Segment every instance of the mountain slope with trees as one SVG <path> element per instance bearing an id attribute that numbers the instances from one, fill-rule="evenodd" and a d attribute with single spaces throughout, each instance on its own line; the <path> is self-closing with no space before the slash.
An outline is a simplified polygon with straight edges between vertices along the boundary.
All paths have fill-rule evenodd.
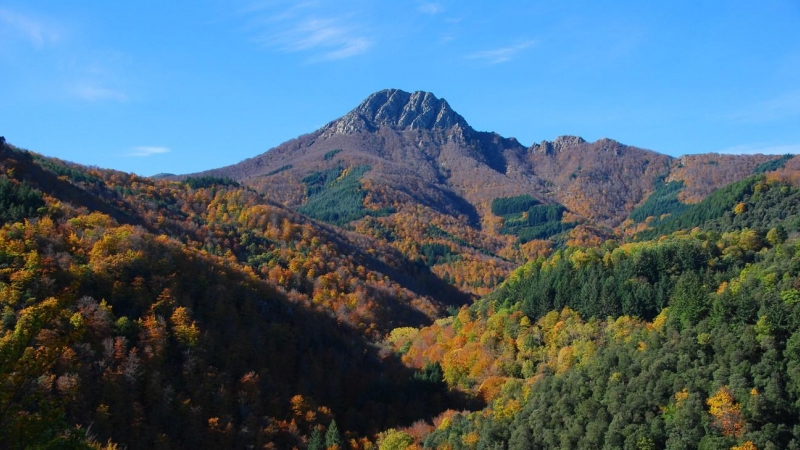
<path id="1" fill-rule="evenodd" d="M 425 381 L 375 344 L 393 326 L 420 326 L 441 315 L 445 308 L 463 304 L 467 298 L 439 279 L 424 263 L 406 260 L 397 250 L 363 236 L 327 227 L 265 200 L 261 195 L 230 180 L 207 177 L 176 182 L 156 181 L 118 172 L 91 169 L 39 156 L 3 143 L 0 178 L 6 214 L 0 233 L 0 311 L 0 431 L 5 447 L 57 446 L 100 447 L 109 441 L 130 448 L 275 445 L 279 448 L 303 447 L 316 428 L 338 423 L 341 442 L 430 415 L 451 405 L 466 405 L 459 395 Z"/>
<path id="2" fill-rule="evenodd" d="M 527 147 L 495 133 L 475 131 L 445 100 L 423 91 L 410 93 L 394 89 L 375 92 L 348 114 L 311 133 L 285 143 L 262 154 L 233 165 L 193 175 L 231 178 L 260 192 L 273 201 L 331 223 L 383 239 L 411 259 L 426 259 L 424 249 L 444 245 L 458 258 L 444 258 L 432 268 L 441 276 L 459 280 L 453 285 L 476 295 L 486 295 L 516 264 L 548 252 L 554 244 L 595 242 L 610 236 L 619 225 L 656 190 L 659 179 L 685 183 L 678 200 L 681 204 L 698 202 L 712 191 L 751 175 L 756 167 L 779 157 L 771 156 L 696 155 L 679 159 L 605 139 L 590 143 L 578 137 L 564 136 Z M 531 222 L 523 226 L 508 224 L 510 218 L 493 214 L 490 207 L 495 200 L 527 195 L 546 207 L 562 209 L 558 218 Z M 461 240 L 444 240 L 425 226 L 419 227 L 419 220 L 430 223 Z M 489 264 L 497 268 L 490 277 L 480 277 L 478 268 Z"/>
<path id="3" fill-rule="evenodd" d="M 474 130 L 446 102 L 427 92 L 379 91 L 341 119 L 240 164 L 190 176 L 147 178 L 55 160 L 0 142 L 0 435 L 7 448 L 187 448 L 192 447 L 343 448 L 799 448 L 797 383 L 800 270 L 798 262 L 800 159 L 791 157 L 706 155 L 676 158 L 602 139 L 592 143 L 568 135 L 527 148 L 513 139 Z"/>

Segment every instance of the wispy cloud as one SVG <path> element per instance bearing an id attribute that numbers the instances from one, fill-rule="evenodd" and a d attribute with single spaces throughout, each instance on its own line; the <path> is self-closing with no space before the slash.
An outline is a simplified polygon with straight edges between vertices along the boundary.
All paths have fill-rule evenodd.
<path id="1" fill-rule="evenodd" d="M 83 100 L 96 102 L 101 101 L 124 101 L 128 99 L 125 93 L 118 90 L 108 88 L 101 86 L 89 84 L 85 84 L 74 87 L 72 91 L 73 96 Z"/>
<path id="2" fill-rule="evenodd" d="M 40 48 L 47 44 L 56 42 L 59 38 L 59 34 L 53 27 L 45 25 L 42 21 L 33 18 L 4 8 L 0 8 L 0 30 L 5 32 L 22 38 L 28 41 L 38 48 Z"/>
<path id="3" fill-rule="evenodd" d="M 287 53 L 308 53 L 311 61 L 331 61 L 353 57 L 364 53 L 372 47 L 373 41 L 354 18 L 354 14 L 330 16 L 321 11 L 317 3 L 306 2 L 278 10 L 263 5 L 251 6 L 246 13 L 254 17 L 250 27 L 255 29 L 253 40 L 264 47 Z"/>
<path id="4" fill-rule="evenodd" d="M 169 153 L 170 149 L 166 147 L 154 146 L 137 146 L 139 147 L 134 147 L 132 152 L 128 153 L 127 156 L 136 157 L 148 157 L 153 155 L 160 154 Z"/>
<path id="5" fill-rule="evenodd" d="M 800 90 L 786 92 L 766 101 L 752 105 L 737 112 L 731 115 L 729 118 L 735 122 L 744 123 L 751 123 L 766 122 L 783 119 L 800 115 Z"/>
<path id="6" fill-rule="evenodd" d="M 416 10 L 424 14 L 428 14 L 433 15 L 438 14 L 444 12 L 444 8 L 441 4 L 432 2 L 426 2 L 420 4 Z"/>
<path id="7" fill-rule="evenodd" d="M 795 154 L 800 154 L 800 143 L 796 144 L 746 144 L 730 147 L 719 151 L 719 153 L 728 154 L 767 154 L 772 155 Z"/>
<path id="8" fill-rule="evenodd" d="M 357 35 L 352 28 L 342 24 L 339 19 L 308 19 L 279 34 L 266 37 L 261 43 L 271 46 L 277 47 L 286 52 L 298 52 L 307 51 L 317 53 L 320 59 L 329 60 L 340 59 L 355 56 L 364 52 L 371 46 L 370 40 L 362 36 Z"/>
<path id="9" fill-rule="evenodd" d="M 474 59 L 483 61 L 491 65 L 507 62 L 511 60 L 520 52 L 534 45 L 535 41 L 529 40 L 513 46 L 499 48 L 495 49 L 480 51 L 466 56 L 467 59 Z"/>

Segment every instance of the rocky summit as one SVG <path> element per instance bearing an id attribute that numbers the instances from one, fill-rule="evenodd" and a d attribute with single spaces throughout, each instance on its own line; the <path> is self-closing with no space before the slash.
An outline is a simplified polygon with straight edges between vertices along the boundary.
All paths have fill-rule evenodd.
<path id="1" fill-rule="evenodd" d="M 399 130 L 405 129 L 420 130 L 447 129 L 458 125 L 464 128 L 468 127 L 466 121 L 450 107 L 446 100 L 438 98 L 430 92 L 419 91 L 411 93 L 395 89 L 387 89 L 375 93 L 371 95 L 357 107 L 342 118 L 332 122 L 322 129 L 326 131 L 333 130 L 338 133 L 351 133 L 361 131 L 373 131 L 380 127 L 388 127 Z"/>

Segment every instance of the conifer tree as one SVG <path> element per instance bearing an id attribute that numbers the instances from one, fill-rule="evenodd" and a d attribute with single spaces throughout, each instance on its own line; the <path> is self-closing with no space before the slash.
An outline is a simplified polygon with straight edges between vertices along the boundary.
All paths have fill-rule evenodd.
<path id="1" fill-rule="evenodd" d="M 325 446 L 323 444 L 323 438 L 322 433 L 319 427 L 315 427 L 312 432 L 308 443 L 307 450 L 324 450 Z"/>
<path id="2" fill-rule="evenodd" d="M 335 420 L 332 420 L 326 432 L 325 437 L 325 445 L 328 450 L 335 449 L 341 449 L 342 443 L 340 434 Z"/>

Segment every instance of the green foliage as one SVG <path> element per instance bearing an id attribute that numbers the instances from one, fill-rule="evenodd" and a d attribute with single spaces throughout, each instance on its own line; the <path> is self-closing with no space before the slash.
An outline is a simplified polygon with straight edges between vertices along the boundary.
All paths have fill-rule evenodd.
<path id="1" fill-rule="evenodd" d="M 719 283 L 729 278 L 731 269 L 740 268 L 753 258 L 753 253 L 748 251 L 723 255 L 715 243 L 707 242 L 715 236 L 698 237 L 692 238 L 675 238 L 656 243 L 639 244 L 625 249 L 611 249 L 603 252 L 594 249 L 582 250 L 577 249 L 561 250 L 548 260 L 532 262 L 523 267 L 488 298 L 505 308 L 517 305 L 532 318 L 541 317 L 550 311 L 568 307 L 577 311 L 584 317 L 617 317 L 624 315 L 652 319 L 682 291 L 690 295 L 701 295 L 693 289 L 704 284 Z M 685 276 L 691 277 L 692 289 L 683 285 Z M 700 312 L 687 313 L 690 319 L 698 318 Z M 685 310 L 690 310 L 694 302 L 687 299 Z"/>
<path id="2" fill-rule="evenodd" d="M 25 181 L 21 182 L 12 181 L 4 175 L 0 175 L 0 225 L 6 223 L 13 222 L 17 222 L 30 217 L 34 217 L 38 215 L 38 210 L 45 205 L 41 192 L 32 188 Z"/>
<path id="3" fill-rule="evenodd" d="M 334 158 L 337 154 L 341 152 L 343 150 L 340 148 L 336 149 L 334 149 L 329 151 L 325 153 L 323 157 L 324 161 L 328 161 Z"/>
<path id="4" fill-rule="evenodd" d="M 443 385 L 444 377 L 442 368 L 440 364 L 428 362 L 422 369 L 414 373 L 414 374 L 411 380 L 425 385 L 439 386 Z"/>
<path id="5" fill-rule="evenodd" d="M 766 237 L 767 241 L 773 246 L 780 245 L 788 238 L 788 234 L 786 230 L 783 225 L 779 224 L 776 227 L 772 228 L 767 232 Z"/>
<path id="6" fill-rule="evenodd" d="M 640 237 L 644 239 L 652 238 L 659 235 L 668 234 L 681 229 L 685 230 L 700 227 L 713 220 L 723 217 L 725 213 L 733 211 L 736 204 L 744 200 L 753 194 L 755 185 L 764 180 L 764 176 L 754 176 L 727 186 L 712 193 L 701 202 L 690 206 L 681 213 L 671 216 L 649 231 L 642 233 Z"/>
<path id="7" fill-rule="evenodd" d="M 635 209 L 630 213 L 629 218 L 637 222 L 642 222 L 648 217 L 655 217 L 656 219 L 665 214 L 677 215 L 684 211 L 688 206 L 678 200 L 678 195 L 683 188 L 683 181 L 673 181 L 665 184 L 662 180 L 658 180 L 656 189 L 647 199 L 643 204 Z"/>
<path id="8" fill-rule="evenodd" d="M 753 170 L 753 174 L 761 174 L 772 171 L 777 170 L 784 167 L 787 162 L 796 155 L 790 154 L 786 154 L 774 160 L 763 163 L 758 166 Z"/>
<path id="9" fill-rule="evenodd" d="M 510 310 L 482 300 L 473 310 L 478 318 L 460 325 L 478 331 L 477 320 L 484 320 L 487 331 L 480 339 L 483 345 L 489 335 L 497 342 L 517 339 L 517 361 L 534 367 L 523 371 L 529 391 L 513 393 L 513 401 L 521 402 L 522 408 L 509 417 L 502 407 L 507 402 L 501 394 L 486 410 L 455 415 L 424 439 L 425 448 L 469 448 L 464 444 L 477 435 L 480 448 L 671 448 L 730 448 L 749 442 L 756 448 L 798 448 L 800 437 L 796 426 L 800 417 L 800 303 L 794 300 L 800 275 L 800 247 L 795 239 L 769 249 L 763 249 L 747 264 L 734 264 L 732 248 L 739 245 L 746 230 L 721 237 L 712 233 L 678 237 L 662 242 L 631 245 L 597 258 L 579 257 L 562 251 L 544 263 L 530 264 L 514 278 L 541 277 L 543 272 L 557 270 L 560 260 L 590 268 L 595 260 L 614 268 L 606 275 L 653 281 L 670 278 L 669 307 L 649 324 L 625 316 L 577 322 L 566 312 L 549 314 L 532 326 L 530 321 L 518 329 L 488 329 Z M 451 351 L 461 360 L 469 360 L 468 344 Z M 561 363 L 580 351 L 583 359 L 561 370 Z M 633 259 L 636 272 L 630 272 L 624 259 Z M 547 347 L 546 341 L 557 342 L 556 352 Z M 454 333 L 454 327 L 438 336 Z M 506 284 L 506 295 L 514 289 Z M 720 400 L 720 391 L 729 396 Z"/>
<path id="10" fill-rule="evenodd" d="M 328 448 L 335 446 L 342 449 L 342 439 L 335 420 L 332 420 L 325 434 L 325 447 Z"/>
<path id="11" fill-rule="evenodd" d="M 535 204 L 524 211 L 519 212 L 518 208 L 530 203 L 530 199 L 524 198 L 529 196 L 519 196 L 511 199 L 522 199 L 502 203 L 498 210 L 512 210 L 517 211 L 503 216 L 505 220 L 500 230 L 501 234 L 509 234 L 517 236 L 520 243 L 524 243 L 536 239 L 546 239 L 573 228 L 575 224 L 562 222 L 562 217 L 566 209 L 561 205 L 541 205 Z"/>
<path id="12" fill-rule="evenodd" d="M 786 231 L 800 231 L 800 191 L 797 187 L 779 182 L 767 182 L 762 174 L 733 184 L 713 193 L 700 203 L 689 207 L 681 214 L 671 216 L 650 230 L 640 233 L 637 237 L 641 239 L 651 239 L 660 235 L 698 227 L 708 230 L 723 232 L 748 228 L 765 231 L 780 226 Z"/>
<path id="13" fill-rule="evenodd" d="M 492 201 L 491 208 L 492 213 L 499 216 L 503 216 L 519 214 L 528 210 L 539 203 L 536 199 L 529 195 L 528 194 L 512 197 L 497 198 Z"/>
<path id="14" fill-rule="evenodd" d="M 283 172 L 292 168 L 293 166 L 292 164 L 288 164 L 282 166 L 263 175 L 265 177 L 271 176 Z"/>
<path id="15" fill-rule="evenodd" d="M 382 211 L 369 211 L 363 204 L 366 192 L 362 189 L 360 179 L 371 167 L 366 165 L 345 169 L 339 167 L 323 172 L 315 172 L 305 177 L 302 181 L 307 185 L 308 202 L 297 210 L 319 220 L 340 225 L 359 219 L 367 215 L 379 215 L 387 213 Z"/>
<path id="16" fill-rule="evenodd" d="M 422 255 L 427 266 L 433 266 L 438 264 L 449 263 L 455 260 L 458 254 L 452 252 L 450 248 L 447 244 L 437 243 L 425 243 L 420 246 L 420 252 Z"/>
<path id="17" fill-rule="evenodd" d="M 405 450 L 414 443 L 414 439 L 407 433 L 393 429 L 390 429 L 381 435 L 379 439 L 378 446 L 378 450 Z"/>
<path id="18" fill-rule="evenodd" d="M 203 176 L 201 177 L 188 177 L 183 180 L 183 183 L 193 189 L 207 188 L 217 186 L 228 187 L 226 186 L 238 187 L 240 186 L 238 182 L 229 178 L 216 177 L 212 176 Z"/>
<path id="19" fill-rule="evenodd" d="M 43 157 L 38 155 L 33 155 L 33 159 L 38 165 L 55 174 L 58 176 L 63 176 L 76 183 L 102 183 L 101 179 L 91 174 L 84 170 L 79 166 L 61 161 Z"/>
<path id="20" fill-rule="evenodd" d="M 322 433 L 319 427 L 315 427 L 312 432 L 309 438 L 309 441 L 307 446 L 307 450 L 325 450 L 325 447 Z"/>

